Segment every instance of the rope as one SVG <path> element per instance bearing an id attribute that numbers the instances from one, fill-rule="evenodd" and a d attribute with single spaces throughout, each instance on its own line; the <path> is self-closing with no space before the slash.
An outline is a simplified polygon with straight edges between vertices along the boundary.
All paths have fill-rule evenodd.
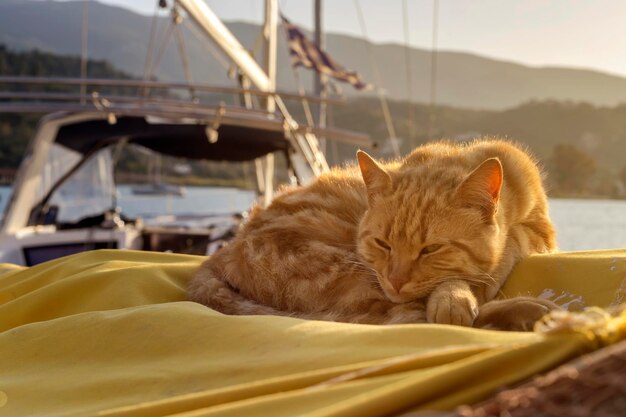
<path id="1" fill-rule="evenodd" d="M 167 28 L 162 41 L 156 58 L 149 68 L 148 79 L 152 77 L 154 71 L 160 62 L 163 56 L 170 38 L 172 34 L 174 25 L 170 21 L 170 25 Z"/>
<path id="2" fill-rule="evenodd" d="M 147 81 L 148 79 L 148 72 L 151 65 L 153 51 L 154 47 L 155 39 L 158 27 L 158 18 L 159 2 L 157 1 L 155 6 L 155 10 L 152 18 L 149 38 L 146 57 L 144 64 L 143 79 Z"/>
<path id="3" fill-rule="evenodd" d="M 180 27 L 181 22 L 182 24 L 183 18 L 175 7 L 172 10 L 173 26 L 173 30 L 177 47 L 183 68 L 185 78 L 188 83 L 192 83 L 192 75 L 185 46 L 184 39 L 181 32 Z M 192 100 L 196 99 L 194 90 L 191 86 L 189 90 Z"/>
<path id="4" fill-rule="evenodd" d="M 432 33 L 431 65 L 430 86 L 429 124 L 428 131 L 428 138 L 431 139 L 434 135 L 435 115 L 434 108 L 436 103 L 437 61 L 437 52 L 438 28 L 439 0 L 433 0 L 433 10 Z"/>
<path id="5" fill-rule="evenodd" d="M 584 335 L 591 345 L 598 348 L 626 339 L 626 306 L 622 306 L 622 309 L 612 313 L 597 307 L 590 307 L 581 312 L 572 312 L 561 310 L 553 310 L 535 324 L 535 331 L 540 333 L 549 334 L 578 333 Z"/>
<path id="6" fill-rule="evenodd" d="M 306 120 L 309 126 L 314 126 L 315 122 L 311 110 L 308 100 L 306 98 L 306 92 L 302 84 L 300 79 L 298 70 L 292 66 L 291 67 L 295 82 L 297 87 L 298 93 L 301 97 L 301 101 Z"/>
<path id="7" fill-rule="evenodd" d="M 157 18 L 158 8 L 161 7 L 160 2 L 157 2 L 157 8 L 153 16 L 154 32 L 151 31 L 150 42 L 148 42 L 153 44 L 149 48 L 149 49 L 145 64 L 144 73 L 144 80 L 148 81 L 152 78 L 154 70 L 158 65 L 165 51 L 167 44 L 172 33 L 173 27 L 171 20 L 169 25 L 166 29 L 166 31 L 163 36 L 163 39 L 160 43 L 160 49 L 159 49 L 156 60 L 151 60 L 153 53 L 154 44 L 159 44 L 156 40 L 157 32 L 158 20 L 154 20 Z M 145 97 L 150 94 L 150 88 L 144 88 L 142 92 L 142 96 Z"/>
<path id="8" fill-rule="evenodd" d="M 224 69 L 229 70 L 231 66 L 230 61 L 221 53 L 219 51 L 212 42 L 209 41 L 206 36 L 199 33 L 197 28 L 194 24 L 190 24 L 188 20 L 183 20 L 183 24 L 190 32 L 207 50 L 211 55 L 213 57 L 222 65 Z"/>
<path id="9" fill-rule="evenodd" d="M 369 57 L 371 69 L 374 77 L 374 81 L 377 86 L 376 90 L 380 101 L 386 126 L 393 150 L 396 157 L 400 157 L 400 152 L 397 140 L 397 136 L 385 94 L 381 87 L 382 83 L 380 74 L 374 58 L 370 41 L 368 36 L 364 18 L 358 0 L 353 0 L 363 37 L 366 43 L 367 52 Z"/>
<path id="10" fill-rule="evenodd" d="M 416 146 L 414 142 L 415 129 L 414 128 L 414 108 L 412 99 L 413 97 L 413 89 L 412 74 L 411 61 L 410 38 L 410 30 L 408 18 L 409 14 L 408 7 L 408 0 L 403 0 L 403 22 L 404 30 L 405 52 L 406 74 L 408 117 L 408 134 L 409 142 L 412 148 Z"/>
<path id="11" fill-rule="evenodd" d="M 236 69 L 233 64 L 215 45 L 207 36 L 199 32 L 198 28 L 187 19 L 186 19 L 182 21 L 182 23 L 203 47 L 208 51 L 210 55 L 218 61 L 222 67 L 226 70 L 228 77 L 232 79 L 236 77 Z M 234 93 L 233 98 L 233 102 L 237 102 L 240 96 Z M 244 85 L 240 82 L 242 86 Z"/>

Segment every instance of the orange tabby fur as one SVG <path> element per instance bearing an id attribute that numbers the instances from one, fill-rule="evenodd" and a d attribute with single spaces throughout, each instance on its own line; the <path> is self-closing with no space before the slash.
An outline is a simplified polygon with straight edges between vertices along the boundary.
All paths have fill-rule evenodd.
<path id="1" fill-rule="evenodd" d="M 380 165 L 363 152 L 358 153 L 359 166 L 335 170 L 320 177 L 309 186 L 284 190 L 266 209 L 255 208 L 249 219 L 232 242 L 206 261 L 193 277 L 189 289 L 191 299 L 228 314 L 272 314 L 314 319 L 364 323 L 436 322 L 471 326 L 482 311 L 477 323 L 485 327 L 524 329 L 554 305 L 549 302 L 528 298 L 510 302 L 491 302 L 517 261 L 530 254 L 551 251 L 555 246 L 554 229 L 548 217 L 547 202 L 540 175 L 535 163 L 524 151 L 506 141 L 486 140 L 465 145 L 434 143 L 419 147 L 403 160 Z"/>

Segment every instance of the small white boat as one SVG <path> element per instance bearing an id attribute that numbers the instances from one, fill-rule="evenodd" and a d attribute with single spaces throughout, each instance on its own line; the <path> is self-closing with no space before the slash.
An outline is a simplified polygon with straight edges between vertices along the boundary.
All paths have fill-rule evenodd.
<path id="1" fill-rule="evenodd" d="M 315 137 L 296 132 L 284 130 L 285 118 L 262 111 L 207 107 L 199 105 L 181 111 L 180 106 L 152 105 L 145 102 L 113 104 L 104 112 L 94 109 L 50 114 L 41 120 L 28 154 L 18 171 L 11 198 L 7 205 L 0 229 L 0 262 L 32 265 L 81 251 L 105 248 L 169 251 L 203 255 L 236 229 L 244 214 L 234 213 L 218 218 L 211 213 L 209 200 L 206 216 L 173 216 L 146 218 L 130 218 L 118 209 L 112 152 L 118 146 L 141 146 L 160 154 L 193 160 L 228 161 L 233 164 L 251 163 L 256 166 L 257 192 L 261 204 L 270 200 L 274 189 L 274 158 L 286 158 L 293 181 L 306 184 L 320 172 L 317 167 L 326 165 L 322 155 L 316 149 Z M 181 193 L 182 189 L 156 185 L 137 190 L 159 197 L 156 193 Z M 220 114 L 219 140 L 212 143 L 207 140 L 206 126 L 214 126 L 215 114 Z M 115 122 L 111 123 L 110 114 L 115 114 Z M 304 154 L 303 144 L 310 146 Z"/>
<path id="2" fill-rule="evenodd" d="M 172 184 L 160 183 L 152 183 L 148 184 L 133 185 L 131 188 L 132 193 L 136 195 L 144 195 L 165 196 L 163 195 L 177 196 L 181 197 L 185 195 L 186 191 L 185 187 Z"/>
<path id="3" fill-rule="evenodd" d="M 264 66 L 259 65 L 202 0 L 181 0 L 172 5 L 173 25 L 180 21 L 182 8 L 192 22 L 218 45 L 242 75 L 240 89 L 189 83 L 163 83 L 147 80 L 113 80 L 18 77 L 0 77 L 0 85 L 27 85 L 29 93 L 10 90 L 2 94 L 0 112 L 50 113 L 41 119 L 29 149 L 17 173 L 12 195 L 7 204 L 0 228 L 0 262 L 33 265 L 62 256 L 93 249 L 108 248 L 166 251 L 204 255 L 213 250 L 234 233 L 245 214 L 235 213 L 220 217 L 211 213 L 207 200 L 207 216 L 151 216 L 147 218 L 131 218 L 118 207 L 114 169 L 121 151 L 130 146 L 178 161 L 218 161 L 230 164 L 248 164 L 248 173 L 254 176 L 259 204 L 269 204 L 275 188 L 275 167 L 279 160 L 286 169 L 286 176 L 291 183 L 305 184 L 329 168 L 312 127 L 299 125 L 291 116 L 280 95 L 275 91 L 276 27 L 278 20 L 278 9 L 276 0 L 267 0 L 265 43 L 267 55 Z M 183 195 L 184 188 L 157 181 L 153 184 L 133 188 L 135 194 L 159 196 Z M 367 147 L 371 145 L 367 136 L 338 131 L 321 131 L 325 137 Z M 81 86 L 81 94 L 39 92 L 30 92 L 38 85 Z M 194 93 L 226 95 L 239 98 L 238 105 L 228 105 L 214 99 L 203 105 Z M 192 100 L 182 100 L 182 94 L 153 97 L 145 91 L 164 91 L 181 90 L 192 93 Z M 114 95 L 103 94 L 116 89 L 125 92 Z M 298 95 L 290 98 L 302 101 L 305 97 Z"/>

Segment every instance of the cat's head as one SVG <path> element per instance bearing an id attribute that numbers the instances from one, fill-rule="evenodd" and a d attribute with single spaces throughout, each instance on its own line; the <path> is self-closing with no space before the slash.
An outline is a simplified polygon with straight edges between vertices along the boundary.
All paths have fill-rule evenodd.
<path id="1" fill-rule="evenodd" d="M 470 282 L 488 282 L 493 280 L 488 273 L 492 271 L 502 251 L 498 226 L 495 220 L 503 178 L 502 166 L 497 158 L 487 159 L 469 173 L 461 167 L 444 166 L 433 164 L 395 169 L 388 172 L 364 152 L 359 152 L 357 156 L 367 192 L 368 209 L 359 226 L 358 249 L 360 256 L 377 271 L 379 281 L 387 297 L 394 302 L 405 302 L 426 297 L 441 283 L 448 280 L 461 279 Z"/>

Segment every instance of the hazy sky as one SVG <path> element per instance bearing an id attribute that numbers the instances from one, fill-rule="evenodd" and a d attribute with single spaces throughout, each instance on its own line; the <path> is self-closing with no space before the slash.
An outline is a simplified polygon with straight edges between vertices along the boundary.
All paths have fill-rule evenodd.
<path id="1" fill-rule="evenodd" d="M 533 65 L 550 65 L 591 68 L 626 76 L 626 0 L 439 0 L 439 49 L 473 52 L 492 57 Z M 391 42 L 404 43 L 402 9 L 404 0 L 358 0 L 363 11 L 370 40 L 377 42 Z M 353 0 L 325 0 L 324 5 L 325 31 L 362 36 Z M 419 47 L 430 47 L 432 40 L 432 0 L 408 0 L 410 44 Z M 263 11 L 263 0 L 206 0 L 210 7 L 224 20 L 240 20 L 260 22 Z M 311 27 L 313 2 L 309 0 L 278 0 L 283 14 L 304 27 Z M 100 0 L 106 3 L 115 4 L 146 14 L 152 14 L 157 0 Z"/>

